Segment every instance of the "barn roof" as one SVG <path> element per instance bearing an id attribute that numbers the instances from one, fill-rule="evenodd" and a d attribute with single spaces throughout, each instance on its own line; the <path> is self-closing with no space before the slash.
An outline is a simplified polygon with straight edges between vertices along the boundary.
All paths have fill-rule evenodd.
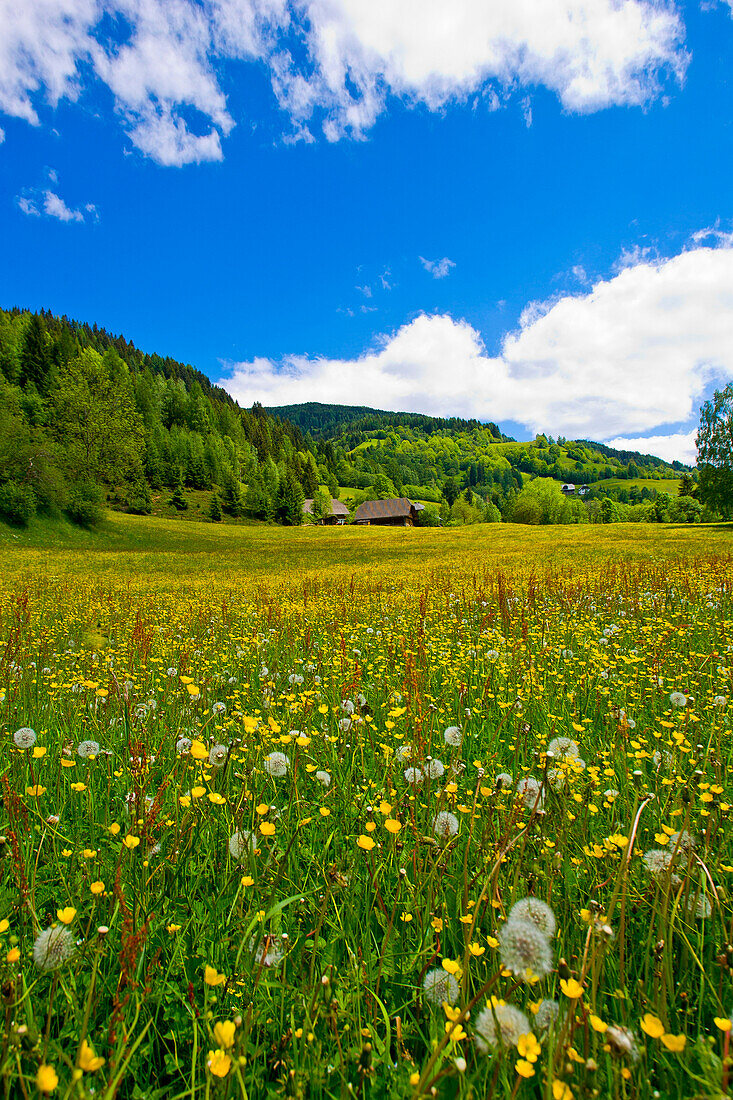
<path id="1" fill-rule="evenodd" d="M 334 498 L 330 498 L 331 509 L 330 514 L 337 516 L 349 516 L 349 510 L 344 503 Z M 305 498 L 303 505 L 303 511 L 309 514 L 313 514 L 313 498 Z"/>
<path id="2" fill-rule="evenodd" d="M 404 517 L 412 515 L 414 506 L 408 498 L 394 498 L 394 499 L 366 501 L 357 508 L 354 514 L 354 520 L 359 521 Z"/>

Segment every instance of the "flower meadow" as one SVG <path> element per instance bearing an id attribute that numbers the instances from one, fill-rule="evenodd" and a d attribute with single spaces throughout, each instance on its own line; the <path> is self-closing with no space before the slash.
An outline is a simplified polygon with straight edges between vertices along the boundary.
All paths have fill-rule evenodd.
<path id="1" fill-rule="evenodd" d="M 723 1097 L 729 1092 L 733 957 L 731 724 L 733 615 L 730 557 L 701 556 L 677 561 L 595 561 L 555 568 L 442 568 L 431 575 L 375 569 L 362 576 L 274 581 L 188 579 L 150 593 L 139 578 L 5 579 L 0 592 L 0 987 L 3 1021 L 0 1057 L 3 1096 L 166 1098 L 233 1097 Z"/>

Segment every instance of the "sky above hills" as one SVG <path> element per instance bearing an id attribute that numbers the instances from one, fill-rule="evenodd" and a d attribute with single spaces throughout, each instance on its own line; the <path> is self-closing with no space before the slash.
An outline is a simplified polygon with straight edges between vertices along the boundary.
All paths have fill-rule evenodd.
<path id="1" fill-rule="evenodd" d="M 733 1 L 675 4 L 648 0 L 328 0 L 0 0 L 0 304 L 50 309 L 121 331 L 141 347 L 193 363 L 246 404 L 315 400 L 491 419 L 520 439 L 539 431 L 601 440 L 690 461 L 699 403 L 733 376 Z"/>

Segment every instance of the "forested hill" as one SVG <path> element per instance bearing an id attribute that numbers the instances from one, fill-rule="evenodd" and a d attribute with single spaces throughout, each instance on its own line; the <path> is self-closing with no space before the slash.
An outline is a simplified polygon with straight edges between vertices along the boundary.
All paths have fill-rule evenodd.
<path id="1" fill-rule="evenodd" d="M 22 524 L 36 511 L 63 512 L 81 522 L 92 522 L 105 503 L 134 512 L 149 512 L 156 497 L 164 498 L 179 513 L 187 512 L 190 491 L 202 493 L 210 517 L 251 515 L 300 523 L 304 487 L 317 492 L 319 475 L 313 457 L 298 426 L 267 414 L 260 405 L 244 411 L 226 392 L 193 367 L 159 355 L 143 353 L 127 340 L 92 325 L 44 313 L 0 309 L 0 516 Z"/>
<path id="2" fill-rule="evenodd" d="M 257 404 L 245 410 L 197 369 L 169 357 L 143 352 L 127 339 L 90 324 L 44 313 L 0 309 L 0 518 L 22 525 L 36 513 L 65 514 L 79 523 L 93 523 L 107 506 L 133 512 L 233 521 L 301 523 L 303 498 L 315 498 L 317 508 L 328 507 L 329 497 L 339 497 L 353 509 L 364 499 L 405 496 L 428 505 L 421 522 L 461 523 L 524 518 L 525 522 L 584 522 L 599 514 L 604 498 L 632 508 L 653 503 L 659 494 L 676 493 L 681 476 L 686 499 L 695 491 L 691 473 L 650 456 L 616 451 L 598 444 L 539 435 L 532 442 L 516 442 L 503 435 L 496 424 L 467 419 L 310 403 L 267 410 Z M 570 502 L 565 482 L 583 489 Z M 605 516 L 627 518 L 606 505 Z M 646 512 L 637 509 L 631 518 L 645 518 Z M 659 505 L 657 519 L 671 511 Z"/>
<path id="3" fill-rule="evenodd" d="M 376 430 L 387 427 L 405 427 L 415 429 L 427 435 L 440 431 L 457 432 L 471 430 L 475 428 L 487 428 L 498 441 L 512 441 L 510 437 L 502 435 L 497 425 L 492 423 L 484 424 L 477 420 L 454 417 L 443 418 L 408 412 L 394 412 L 362 406 L 350 406 L 307 402 L 299 404 L 265 408 L 268 413 L 291 422 L 316 439 L 327 439 L 344 433 L 347 428 L 354 432 Z"/>

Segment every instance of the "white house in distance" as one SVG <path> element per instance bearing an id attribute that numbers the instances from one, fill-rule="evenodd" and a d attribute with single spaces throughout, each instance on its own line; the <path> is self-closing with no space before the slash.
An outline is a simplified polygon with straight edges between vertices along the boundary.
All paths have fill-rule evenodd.
<path id="1" fill-rule="evenodd" d="M 571 483 L 566 483 L 561 485 L 561 491 L 566 495 L 574 495 L 585 496 L 589 491 L 589 487 L 586 485 L 577 486 Z"/>

